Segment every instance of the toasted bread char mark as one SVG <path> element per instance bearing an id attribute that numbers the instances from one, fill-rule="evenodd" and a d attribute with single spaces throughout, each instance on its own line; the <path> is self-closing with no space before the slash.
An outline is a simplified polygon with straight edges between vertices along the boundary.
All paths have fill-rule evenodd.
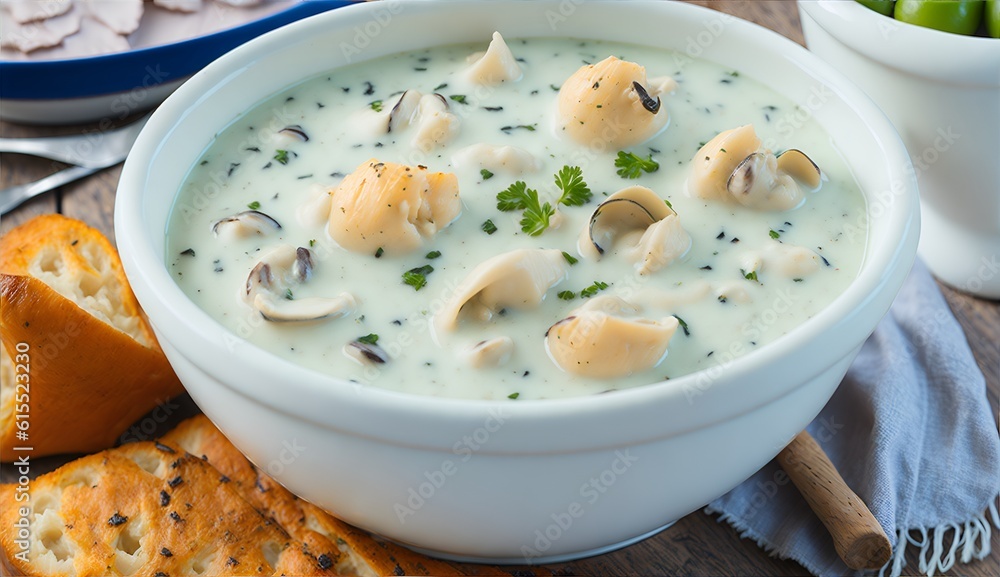
<path id="1" fill-rule="evenodd" d="M 0 521 L 0 543 L 15 569 L 29 575 L 58 576 L 83 575 L 151 575 L 160 572 L 170 575 L 332 575 L 301 543 L 290 538 L 283 529 L 259 513 L 228 484 L 220 480 L 219 472 L 200 458 L 180 452 L 164 451 L 151 441 L 132 444 L 84 457 L 33 480 L 29 517 L 32 528 L 26 562 L 12 553 L 21 550 L 14 544 L 18 505 L 14 506 L 16 485 L 0 485 Z M 167 506 L 161 505 L 161 491 L 172 496 Z"/>

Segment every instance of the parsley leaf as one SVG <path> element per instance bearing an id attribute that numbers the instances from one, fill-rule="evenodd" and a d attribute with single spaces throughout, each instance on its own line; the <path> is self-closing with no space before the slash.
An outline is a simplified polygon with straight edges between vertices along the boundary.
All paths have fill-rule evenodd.
<path id="1" fill-rule="evenodd" d="M 508 395 L 509 400 L 510 399 L 515 400 L 519 397 L 519 392 L 515 392 Z"/>
<path id="2" fill-rule="evenodd" d="M 430 252 L 425 255 L 425 258 L 432 260 L 437 258 L 441 256 L 442 252 L 436 250 Z"/>
<path id="3" fill-rule="evenodd" d="M 581 290 L 580 294 L 582 298 L 587 298 L 591 297 L 595 295 L 599 292 L 608 288 L 610 284 L 603 282 L 599 281 L 595 281 L 592 285 Z"/>
<path id="4" fill-rule="evenodd" d="M 273 159 L 283 165 L 288 163 L 289 159 L 287 150 L 277 149 Z"/>
<path id="5" fill-rule="evenodd" d="M 582 169 L 578 166 L 564 166 L 555 176 L 555 182 L 556 186 L 562 193 L 557 203 L 569 206 L 582 206 L 591 200 L 592 193 L 582 177 Z"/>
<path id="6" fill-rule="evenodd" d="M 754 270 L 747 272 L 743 269 L 740 269 L 741 274 L 743 274 L 744 278 L 752 281 L 759 282 L 757 272 Z"/>
<path id="7" fill-rule="evenodd" d="M 455 95 L 450 95 L 450 99 L 455 101 L 461 104 L 467 104 L 467 100 L 465 95 L 457 94 Z"/>
<path id="8" fill-rule="evenodd" d="M 562 254 L 565 259 L 571 266 L 577 264 L 579 260 L 568 253 L 564 251 L 563 250 Z"/>
<path id="9" fill-rule="evenodd" d="M 424 265 L 410 270 L 403 273 L 402 277 L 403 283 L 413 287 L 415 291 L 418 291 L 425 286 L 427 282 L 426 277 L 428 275 L 434 270 L 432 266 L 428 265 Z"/>
<path id="10" fill-rule="evenodd" d="M 252 201 L 246 206 L 252 210 L 256 210 L 260 208 L 262 204 L 258 201 Z"/>
<path id="11" fill-rule="evenodd" d="M 769 231 L 769 235 L 772 239 L 776 239 L 780 238 L 781 234 L 776 231 L 772 229 L 770 230 Z"/>
<path id="12" fill-rule="evenodd" d="M 355 339 L 359 342 L 370 345 L 376 345 L 379 339 L 379 335 L 372 333 Z"/>
<path id="13" fill-rule="evenodd" d="M 559 299 L 568 301 L 576 298 L 576 293 L 568 290 L 565 290 L 556 294 Z"/>
<path id="14" fill-rule="evenodd" d="M 516 181 L 507 189 L 497 194 L 497 207 L 500 211 L 507 212 L 518 210 L 524 210 L 520 223 L 522 231 L 532 236 L 538 236 L 549 226 L 550 218 L 555 214 L 555 210 L 548 202 L 540 203 L 537 190 L 529 189 L 523 181 Z"/>
<path id="15" fill-rule="evenodd" d="M 381 112 L 381 111 L 383 107 L 383 101 L 381 100 L 375 100 L 368 105 L 376 112 Z"/>
<path id="16" fill-rule="evenodd" d="M 630 152 L 619 151 L 614 164 L 619 170 L 616 171 L 619 176 L 629 179 L 635 179 L 640 177 L 643 171 L 649 173 L 659 170 L 659 163 L 652 158 L 652 155 L 648 155 L 645 159 Z"/>
<path id="17" fill-rule="evenodd" d="M 489 235 L 494 234 L 498 230 L 492 220 L 488 219 L 481 225 L 481 229 Z"/>
<path id="18" fill-rule="evenodd" d="M 482 177 L 484 181 L 494 176 L 494 173 L 493 173 L 485 168 L 480 171 Z"/>

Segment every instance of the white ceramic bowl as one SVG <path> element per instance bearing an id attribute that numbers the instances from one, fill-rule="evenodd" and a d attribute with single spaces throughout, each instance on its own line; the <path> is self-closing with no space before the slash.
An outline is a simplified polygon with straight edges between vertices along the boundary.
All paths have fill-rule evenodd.
<path id="1" fill-rule="evenodd" d="M 852 1 L 834 0 L 798 2 L 807 47 L 856 82 L 884 111 L 896 127 L 908 149 L 919 182 L 923 220 L 919 253 L 938 277 L 954 287 L 988 298 L 1000 299 L 1000 39 L 962 36 L 895 21 Z"/>
<path id="2" fill-rule="evenodd" d="M 856 352 L 888 308 L 914 259 L 919 227 L 915 180 L 903 170 L 907 153 L 889 122 L 863 93 L 808 51 L 763 28 L 705 9 L 672 2 L 513 2 L 367 3 L 313 17 L 264 36 L 224 56 L 188 81 L 157 110 L 134 146 L 120 181 L 115 217 L 117 238 L 127 274 L 176 372 L 201 408 L 251 459 L 294 492 L 354 524 L 422 550 L 450 558 L 517 562 L 567 559 L 608 550 L 644 537 L 726 492 L 762 466 L 814 418 L 840 382 Z M 164 234 L 172 202 L 185 174 L 214 134 L 267 95 L 310 75 L 352 62 L 444 43 L 481 41 L 497 29 L 507 37 L 560 35 L 647 43 L 700 55 L 757 78 L 811 112 L 836 141 L 872 206 L 867 257 L 857 280 L 826 309 L 784 337 L 744 357 L 706 371 L 646 387 L 582 398 L 520 402 L 467 401 L 414 396 L 359 386 L 298 367 L 235 337 L 191 302 L 173 282 L 164 264 Z"/>

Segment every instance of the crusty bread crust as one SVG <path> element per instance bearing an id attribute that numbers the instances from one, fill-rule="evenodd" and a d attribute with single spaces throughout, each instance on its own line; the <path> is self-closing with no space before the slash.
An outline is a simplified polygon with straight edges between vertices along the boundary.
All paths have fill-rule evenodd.
<path id="1" fill-rule="evenodd" d="M 114 445 L 123 431 L 149 410 L 184 391 L 162 352 L 127 283 L 116 251 L 100 232 L 78 221 L 57 215 L 43 215 L 17 227 L 0 240 L 0 330 L 3 349 L 0 372 L 0 461 L 12 461 L 18 456 L 13 447 L 27 444 L 33 457 L 65 453 L 97 451 Z M 16 393 L 27 393 L 29 416 L 28 443 L 17 441 L 15 419 Z M 27 387 L 16 388 L 13 377 L 18 343 L 27 344 L 30 363 Z"/>
<path id="2" fill-rule="evenodd" d="M 30 546 L 24 560 L 16 555 L 23 549 L 15 543 L 20 504 L 15 502 L 16 485 L 0 485 L 0 543 L 15 569 L 29 575 L 59 576 L 110 575 L 175 576 L 210 575 L 334 575 L 282 529 L 247 503 L 217 470 L 204 461 L 166 444 L 136 443 L 84 457 L 33 480 L 30 487 Z"/>

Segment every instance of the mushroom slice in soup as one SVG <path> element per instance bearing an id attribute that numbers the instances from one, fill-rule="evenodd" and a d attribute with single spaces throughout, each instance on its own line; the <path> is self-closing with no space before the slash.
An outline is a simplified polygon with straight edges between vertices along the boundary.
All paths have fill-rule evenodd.
<path id="1" fill-rule="evenodd" d="M 264 255 L 251 271 L 241 294 L 243 301 L 258 311 L 265 320 L 276 322 L 310 321 L 325 318 L 335 318 L 351 313 L 356 307 L 356 300 L 348 293 L 343 293 L 335 297 L 317 297 L 295 298 L 294 291 L 298 286 L 310 280 L 314 266 L 311 252 L 307 248 L 288 245 L 280 245 Z"/>
<path id="2" fill-rule="evenodd" d="M 558 249 L 517 249 L 493 257 L 477 265 L 458 286 L 455 294 L 434 318 L 435 325 L 439 330 L 450 331 L 456 329 L 461 313 L 483 321 L 490 321 L 494 315 L 507 308 L 522 309 L 535 307 L 542 301 L 547 291 L 567 277 L 569 264 Z"/>
<path id="3" fill-rule="evenodd" d="M 481 341 L 464 351 L 462 355 L 468 364 L 475 368 L 485 368 L 502 366 L 510 359 L 514 346 L 513 340 L 509 337 L 505 336 L 501 336 L 486 340 Z"/>
<path id="4" fill-rule="evenodd" d="M 615 245 L 623 246 L 621 253 L 624 257 L 635 264 L 638 272 L 643 275 L 653 273 L 685 254 L 691 245 L 691 238 L 681 225 L 677 213 L 650 189 L 642 186 L 631 186 L 616 192 L 595 209 L 588 223 L 581 232 L 578 244 L 579 254 L 596 260 Z"/>
<path id="5" fill-rule="evenodd" d="M 404 253 L 420 247 L 425 239 L 433 236 L 456 219 L 461 211 L 457 178 L 454 174 L 438 172 L 430 173 L 425 166 L 410 166 L 382 161 L 372 158 L 362 164 L 342 181 L 333 191 L 327 229 L 332 238 L 342 247 L 355 252 L 373 255 L 381 248 L 388 253 Z"/>
<path id="6" fill-rule="evenodd" d="M 490 86 L 519 80 L 523 74 L 515 58 L 499 32 L 494 32 L 488 48 L 485 53 L 477 53 L 470 55 L 469 59 L 472 63 L 466 72 L 466 77 L 471 81 L 478 84 Z"/>
<path id="7" fill-rule="evenodd" d="M 668 123 L 669 115 L 661 100 L 661 90 L 672 88 L 673 84 L 667 79 L 658 79 L 654 85 L 647 80 L 645 68 L 638 64 L 611 56 L 600 62 L 583 66 L 567 79 L 559 90 L 558 101 L 558 126 L 577 142 L 588 145 L 599 143 L 603 146 L 626 147 L 645 141 L 661 131 Z"/>
<path id="8" fill-rule="evenodd" d="M 484 169 L 494 173 L 504 173 L 514 176 L 520 176 L 527 172 L 536 172 L 540 167 L 540 162 L 529 152 L 523 149 L 508 145 L 496 146 L 483 143 L 477 143 L 458 150 L 452 157 L 452 163 L 458 168 L 479 170 Z"/>
<path id="9" fill-rule="evenodd" d="M 801 151 L 792 149 L 776 155 L 764 147 L 750 124 L 720 133 L 701 148 L 692 161 L 691 175 L 688 180 L 689 189 L 698 197 L 715 200 L 731 199 L 747 207 L 762 210 L 786 211 L 797 207 L 805 198 L 801 183 L 814 190 L 821 186 L 822 174 L 818 166 Z"/>
<path id="10" fill-rule="evenodd" d="M 245 238 L 252 235 L 264 235 L 274 230 L 278 230 L 282 228 L 278 221 L 266 214 L 257 210 L 248 210 L 214 221 L 211 225 L 211 230 L 216 237 L 222 237 L 230 240 L 238 238 Z"/>
<path id="11" fill-rule="evenodd" d="M 660 363 L 667 353 L 667 347 L 679 324 L 676 318 L 671 316 L 656 320 L 636 316 L 637 308 L 615 296 L 608 295 L 594 298 L 550 327 L 545 336 L 545 345 L 550 358 L 564 371 L 578 375 L 599 378 L 610 378 L 621 377 L 653 368 Z"/>

